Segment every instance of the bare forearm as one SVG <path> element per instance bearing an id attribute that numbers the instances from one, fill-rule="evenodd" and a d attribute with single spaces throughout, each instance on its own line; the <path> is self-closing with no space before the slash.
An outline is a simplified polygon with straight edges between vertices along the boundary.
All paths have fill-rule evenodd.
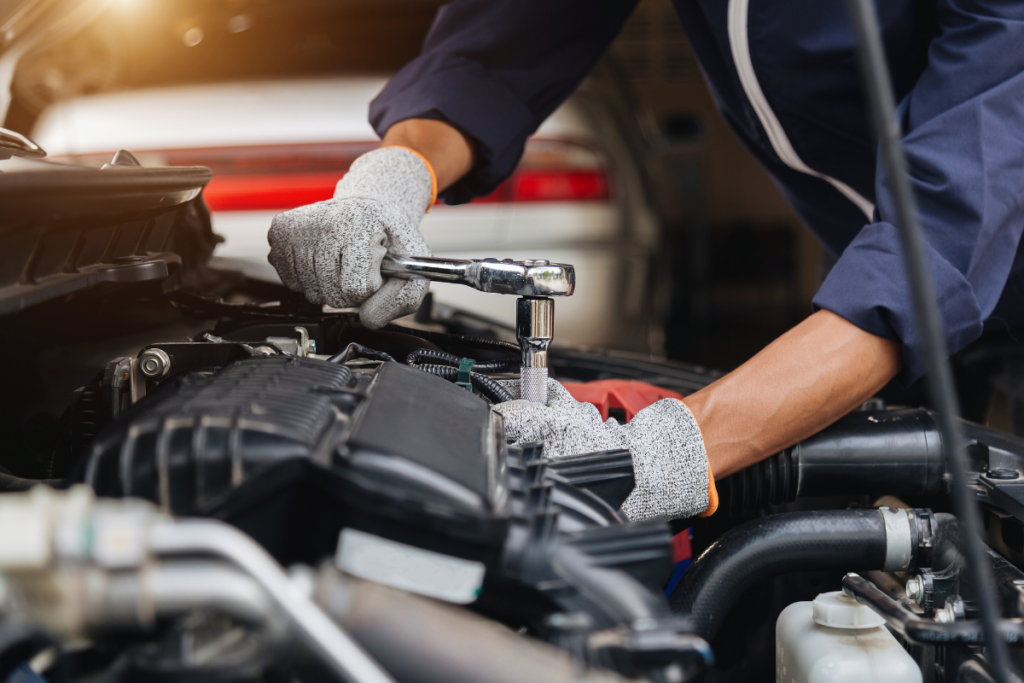
<path id="1" fill-rule="evenodd" d="M 467 138 L 455 128 L 445 122 L 427 119 L 409 119 L 395 124 L 388 129 L 382 142 L 382 147 L 399 146 L 410 148 L 426 158 L 433 168 L 437 183 L 437 191 L 443 191 L 462 177 L 472 168 L 474 157 L 472 145 Z"/>
<path id="2" fill-rule="evenodd" d="M 882 338 L 864 331 L 831 312 L 819 311 L 775 341 L 746 363 L 719 381 L 688 397 L 685 402 L 700 425 L 712 471 L 719 479 L 775 453 L 819 431 L 869 398 L 894 377 L 901 367 L 902 359 L 899 342 Z"/>

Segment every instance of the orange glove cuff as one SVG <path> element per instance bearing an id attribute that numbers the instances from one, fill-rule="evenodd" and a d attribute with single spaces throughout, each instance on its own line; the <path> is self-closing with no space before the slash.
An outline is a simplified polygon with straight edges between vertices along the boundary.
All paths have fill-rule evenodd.
<path id="1" fill-rule="evenodd" d="M 392 147 L 405 150 L 413 154 L 423 162 L 429 173 L 431 181 L 431 199 L 425 212 L 429 214 L 430 208 L 437 202 L 438 189 L 436 175 L 431 163 L 421 154 L 415 150 L 401 145 L 392 145 Z"/>
<path id="2" fill-rule="evenodd" d="M 703 517 L 709 517 L 717 511 L 719 503 L 719 497 L 715 483 L 714 475 L 708 459 L 708 491 L 709 505 L 707 509 L 698 516 Z M 703 434 L 700 425 L 694 416 L 694 421 L 697 425 L 698 429 L 701 433 L 701 438 L 703 442 Z M 707 459 L 706 450 L 705 446 L 705 454 Z M 684 405 L 684 401 L 680 400 Z"/>

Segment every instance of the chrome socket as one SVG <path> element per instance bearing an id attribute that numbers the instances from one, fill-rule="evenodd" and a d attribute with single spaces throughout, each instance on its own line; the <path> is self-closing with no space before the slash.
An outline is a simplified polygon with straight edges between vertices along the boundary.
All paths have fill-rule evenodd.
<path id="1" fill-rule="evenodd" d="M 554 300 L 546 297 L 523 297 L 517 300 L 516 314 L 517 324 L 517 339 L 522 350 L 520 389 L 520 398 L 546 405 L 548 398 L 547 384 L 548 376 L 548 363 L 547 352 L 554 335 Z"/>

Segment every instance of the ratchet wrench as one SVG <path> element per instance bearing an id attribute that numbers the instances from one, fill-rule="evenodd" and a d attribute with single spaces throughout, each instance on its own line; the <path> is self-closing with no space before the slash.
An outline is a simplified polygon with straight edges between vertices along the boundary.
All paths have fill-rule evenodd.
<path id="1" fill-rule="evenodd" d="M 403 279 L 418 279 L 462 284 L 487 293 L 517 295 L 521 297 L 517 303 L 517 338 L 522 351 L 520 391 L 521 398 L 546 404 L 548 371 L 547 352 L 553 337 L 554 325 L 554 302 L 551 297 L 572 295 L 575 288 L 575 273 L 572 265 L 555 264 L 543 259 L 516 261 L 509 259 L 460 260 L 425 257 L 404 257 L 386 256 L 382 262 L 381 271 L 385 276 Z"/>

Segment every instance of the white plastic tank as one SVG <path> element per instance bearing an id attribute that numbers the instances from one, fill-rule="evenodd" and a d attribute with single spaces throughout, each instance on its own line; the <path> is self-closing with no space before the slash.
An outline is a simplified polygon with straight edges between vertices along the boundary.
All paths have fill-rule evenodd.
<path id="1" fill-rule="evenodd" d="M 922 674 L 916 663 L 884 626 L 884 620 L 870 609 L 841 592 L 822 593 L 812 602 L 800 602 L 789 605 L 780 615 L 776 627 L 776 683 L 922 683 Z"/>

